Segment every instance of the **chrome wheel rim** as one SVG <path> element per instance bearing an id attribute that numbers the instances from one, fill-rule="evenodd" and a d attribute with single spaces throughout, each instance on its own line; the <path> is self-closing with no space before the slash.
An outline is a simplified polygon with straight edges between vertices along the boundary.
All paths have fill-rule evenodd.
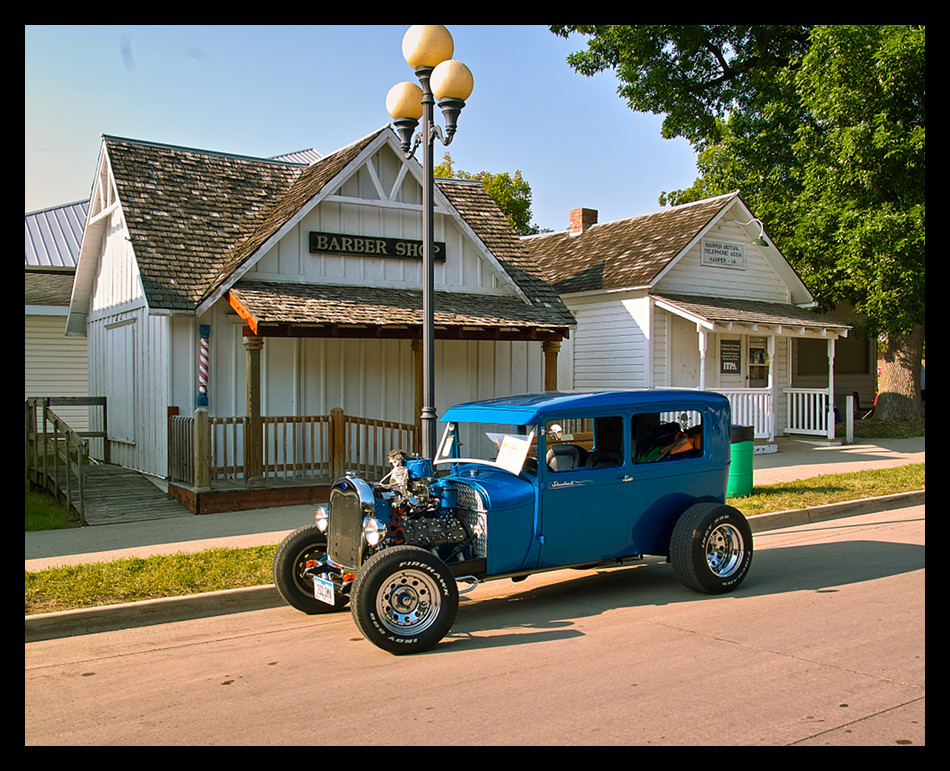
<path id="1" fill-rule="evenodd" d="M 386 579 L 377 595 L 376 607 L 380 620 L 388 630 L 403 635 L 417 634 L 431 626 L 438 617 L 441 607 L 441 595 L 437 584 L 428 574 L 415 570 L 407 569 L 399 571 Z"/>
<path id="2" fill-rule="evenodd" d="M 745 552 L 744 542 L 741 532 L 731 524 L 721 524 L 712 531 L 706 543 L 706 561 L 711 572 L 719 578 L 727 578 L 733 575 L 741 566 Z"/>

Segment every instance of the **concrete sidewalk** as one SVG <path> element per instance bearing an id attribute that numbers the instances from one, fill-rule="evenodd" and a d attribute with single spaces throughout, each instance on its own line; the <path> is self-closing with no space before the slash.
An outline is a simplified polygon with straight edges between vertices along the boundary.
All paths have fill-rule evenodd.
<path id="1" fill-rule="evenodd" d="M 879 439 L 846 445 L 830 445 L 824 441 L 799 438 L 781 437 L 776 440 L 778 452 L 767 454 L 755 454 L 753 461 L 753 484 L 760 485 L 791 481 L 832 473 L 846 473 L 870 469 L 893 467 L 925 462 L 925 437 L 916 437 L 904 439 Z"/>

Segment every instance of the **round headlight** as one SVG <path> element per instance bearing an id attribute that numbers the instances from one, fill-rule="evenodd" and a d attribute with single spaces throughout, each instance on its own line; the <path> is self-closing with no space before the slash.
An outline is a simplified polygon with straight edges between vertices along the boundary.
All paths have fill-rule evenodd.
<path id="1" fill-rule="evenodd" d="M 318 506 L 315 511 L 315 523 L 318 529 L 322 532 L 327 532 L 329 514 L 327 508 L 322 506 Z"/>
<path id="2" fill-rule="evenodd" d="M 378 544 L 382 539 L 386 532 L 386 526 L 381 522 L 373 517 L 368 516 L 363 518 L 362 525 L 363 535 L 367 544 L 374 546 Z"/>

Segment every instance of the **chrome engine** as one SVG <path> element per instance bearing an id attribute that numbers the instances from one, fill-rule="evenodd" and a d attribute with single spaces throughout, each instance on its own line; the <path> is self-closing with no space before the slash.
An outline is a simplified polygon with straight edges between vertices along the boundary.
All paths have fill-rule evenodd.
<path id="1" fill-rule="evenodd" d="M 349 474 L 334 485 L 331 491 L 329 512 L 318 512 L 318 524 L 321 516 L 327 517 L 328 535 L 328 555 L 333 562 L 355 571 L 369 555 L 384 548 L 406 544 L 435 551 L 446 563 L 473 557 L 473 546 L 480 541 L 468 518 L 459 518 L 458 497 L 454 482 L 435 477 L 429 461 L 412 456 L 401 450 L 390 452 L 388 459 L 392 469 L 379 483 L 370 483 Z"/>
<path id="2" fill-rule="evenodd" d="M 426 461 L 408 456 L 404 451 L 398 450 L 388 454 L 392 470 L 382 482 L 374 486 L 378 496 L 389 503 L 389 521 L 386 541 L 388 545 L 409 544 L 427 548 L 449 544 L 462 544 L 471 536 L 463 524 L 455 515 L 457 503 L 454 490 L 449 483 L 440 481 L 433 476 L 431 464 Z"/>

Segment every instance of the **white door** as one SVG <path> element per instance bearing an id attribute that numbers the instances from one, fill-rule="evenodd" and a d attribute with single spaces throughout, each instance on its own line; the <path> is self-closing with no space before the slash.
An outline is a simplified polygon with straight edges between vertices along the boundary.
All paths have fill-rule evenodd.
<path id="1" fill-rule="evenodd" d="M 697 388 L 700 383 L 700 368 L 699 340 L 696 324 L 678 316 L 671 315 L 670 341 L 671 353 L 671 386 Z"/>

